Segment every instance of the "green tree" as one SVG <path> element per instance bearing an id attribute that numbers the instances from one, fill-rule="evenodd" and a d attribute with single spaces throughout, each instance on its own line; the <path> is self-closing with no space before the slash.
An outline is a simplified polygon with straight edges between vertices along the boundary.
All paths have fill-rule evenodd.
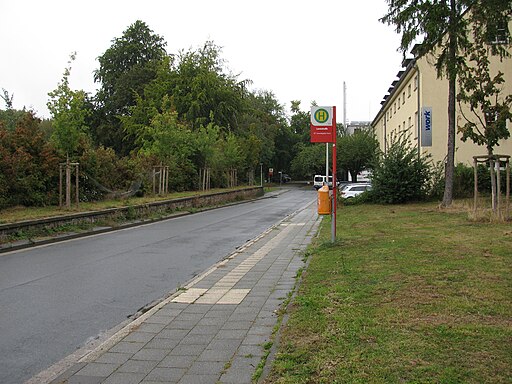
<path id="1" fill-rule="evenodd" d="M 68 157 L 73 156 L 78 148 L 82 138 L 88 137 L 88 128 L 85 124 L 86 119 L 90 111 L 85 107 L 86 93 L 82 90 L 71 90 L 69 86 L 69 78 L 71 70 L 71 64 L 75 59 L 77 53 L 72 53 L 67 68 L 65 68 L 62 80 L 54 91 L 49 93 L 50 98 L 47 105 L 53 119 L 53 130 L 51 139 L 60 154 Z"/>
<path id="2" fill-rule="evenodd" d="M 370 169 L 377 159 L 379 148 L 379 143 L 371 129 L 361 129 L 363 130 L 358 130 L 351 135 L 346 135 L 338 137 L 337 150 L 337 163 L 338 167 L 345 170 L 350 173 L 352 177 L 352 181 L 357 182 L 357 174 L 364 170 Z"/>
<path id="3" fill-rule="evenodd" d="M 294 178 L 312 180 L 314 174 L 325 174 L 325 145 L 301 143 L 296 146 L 297 153 L 291 163 L 291 171 Z"/>
<path id="4" fill-rule="evenodd" d="M 259 152 L 257 153 L 258 157 L 258 163 L 262 163 L 264 168 L 278 168 L 275 164 L 276 142 L 276 138 L 282 126 L 286 125 L 286 121 L 283 109 L 271 91 L 261 91 L 251 92 L 246 95 L 244 108 L 239 120 L 239 133 L 242 137 L 253 136 L 261 143 Z"/>
<path id="5" fill-rule="evenodd" d="M 141 127 L 138 131 L 137 142 L 140 147 L 139 153 L 147 157 L 152 158 L 161 163 L 169 167 L 169 177 L 171 189 L 178 190 L 183 190 L 188 188 L 192 188 L 195 172 L 195 168 L 191 159 L 195 150 L 194 145 L 195 138 L 193 132 L 184 124 L 179 121 L 177 112 L 173 109 L 168 97 L 164 97 L 163 108 L 163 112 L 156 114 L 152 119 L 149 125 Z"/>
<path id="6" fill-rule="evenodd" d="M 448 91 L 448 131 L 447 158 L 445 174 L 445 187 L 442 205 L 447 206 L 451 205 L 453 197 L 453 184 L 455 145 L 456 111 L 456 89 L 457 77 L 464 69 L 463 64 L 465 51 L 471 44 L 468 38 L 468 20 L 465 16 L 466 11 L 477 2 L 483 10 L 494 10 L 492 14 L 503 14 L 511 11 L 511 0 L 443 0 L 439 1 L 429 0 L 388 0 L 388 13 L 381 18 L 382 22 L 395 25 L 397 33 L 402 33 L 400 48 L 405 54 L 418 39 L 423 40 L 417 51 L 419 56 L 429 54 L 435 56 L 435 64 L 439 77 L 446 76 L 449 84 Z M 490 17 L 482 20 L 485 26 L 493 25 L 496 21 Z"/>
<path id="7" fill-rule="evenodd" d="M 310 112 L 305 112 L 300 109 L 300 104 L 301 102 L 297 100 L 293 100 L 291 103 L 291 107 L 290 109 L 292 114 L 290 120 L 290 126 L 293 133 L 297 135 L 297 140 L 301 143 L 310 143 Z"/>
<path id="8" fill-rule="evenodd" d="M 17 122 L 24 118 L 26 111 L 24 110 L 15 110 L 13 107 L 13 95 L 9 95 L 8 91 L 2 88 L 3 95 L 0 95 L 0 98 L 4 101 L 5 105 L 5 110 L 0 110 L 0 121 L 4 126 L 8 130 L 12 131 L 15 129 Z"/>
<path id="9" fill-rule="evenodd" d="M 470 139 L 476 144 L 485 146 L 489 157 L 491 178 L 492 204 L 494 210 L 496 210 L 497 202 L 496 179 L 494 172 L 494 148 L 499 145 L 499 140 L 510 138 L 510 133 L 507 128 L 507 120 L 512 120 L 512 95 L 502 95 L 502 86 L 505 82 L 504 75 L 500 70 L 496 75 L 491 76 L 489 66 L 490 62 L 489 58 L 492 51 L 489 47 L 489 37 L 485 28 L 484 20 L 489 17 L 485 15 L 486 9 L 480 9 L 480 4 L 476 3 L 470 14 L 472 37 L 473 45 L 466 50 L 470 61 L 465 66 L 465 70 L 459 75 L 459 92 L 457 96 L 466 123 L 459 127 L 463 141 Z M 465 115 L 462 103 L 469 108 L 469 116 Z"/>
<path id="10" fill-rule="evenodd" d="M 201 49 L 182 52 L 178 55 L 176 67 L 176 74 L 171 85 L 171 93 L 180 118 L 191 122 L 195 128 L 206 125 L 211 122 L 228 130 L 238 130 L 239 126 L 238 119 L 243 110 L 244 104 L 243 100 L 246 93 L 246 87 L 249 81 L 238 81 L 236 77 L 224 72 L 224 61 L 221 57 L 221 48 L 217 46 L 211 41 L 207 41 Z"/>
<path id="11" fill-rule="evenodd" d="M 112 44 L 98 59 L 100 66 L 95 72 L 94 81 L 102 84 L 96 96 L 96 112 L 94 120 L 94 135 L 100 143 L 115 149 L 117 153 L 126 154 L 134 147 L 134 137 L 126 136 L 122 129 L 119 117 L 127 115 L 131 106 L 136 105 L 136 95 L 142 95 L 146 85 L 155 79 L 162 62 L 167 56 L 165 49 L 166 43 L 162 37 L 154 33 L 144 22 L 138 20 L 124 31 L 122 36 L 112 40 Z"/>

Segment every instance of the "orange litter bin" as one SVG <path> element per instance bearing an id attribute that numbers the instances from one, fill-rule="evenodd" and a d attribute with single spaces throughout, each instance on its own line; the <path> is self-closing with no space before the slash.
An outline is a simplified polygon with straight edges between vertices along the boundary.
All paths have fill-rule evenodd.
<path id="1" fill-rule="evenodd" d="M 329 188 L 328 186 L 324 184 L 318 191 L 318 200 L 317 198 L 318 214 L 321 215 L 330 215 L 331 213 L 331 198 L 329 192 Z"/>

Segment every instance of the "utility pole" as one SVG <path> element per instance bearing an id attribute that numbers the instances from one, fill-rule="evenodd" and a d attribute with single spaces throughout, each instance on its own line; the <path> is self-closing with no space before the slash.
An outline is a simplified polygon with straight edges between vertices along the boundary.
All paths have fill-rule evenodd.
<path id="1" fill-rule="evenodd" d="M 347 90 L 346 83 L 344 80 L 343 85 L 343 122 L 345 130 L 346 130 L 347 124 L 346 105 L 347 105 L 346 88 Z"/>

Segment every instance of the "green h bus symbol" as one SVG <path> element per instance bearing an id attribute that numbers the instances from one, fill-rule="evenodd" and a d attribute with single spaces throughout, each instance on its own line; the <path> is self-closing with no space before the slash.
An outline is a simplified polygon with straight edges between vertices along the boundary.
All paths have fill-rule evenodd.
<path id="1" fill-rule="evenodd" d="M 316 121 L 320 123 L 324 123 L 328 120 L 329 116 L 329 114 L 327 110 L 323 109 L 318 109 L 315 113 L 314 117 Z"/>

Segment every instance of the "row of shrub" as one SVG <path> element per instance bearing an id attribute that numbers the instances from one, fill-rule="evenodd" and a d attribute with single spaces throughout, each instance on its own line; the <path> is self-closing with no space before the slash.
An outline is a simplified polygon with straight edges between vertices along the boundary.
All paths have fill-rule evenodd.
<path id="1" fill-rule="evenodd" d="M 388 150 L 373 167 L 372 174 L 372 189 L 350 201 L 352 203 L 372 202 L 390 204 L 396 204 L 416 201 L 441 200 L 444 192 L 445 183 L 444 170 L 444 164 L 433 164 L 430 157 L 418 155 L 417 147 L 411 146 L 409 142 L 402 137 L 391 144 Z M 455 166 L 454 173 L 453 198 L 468 198 L 474 196 L 474 167 L 460 163 Z M 478 188 L 479 193 L 491 193 L 491 179 L 489 165 L 479 164 L 477 168 Z M 500 172 L 502 193 L 506 192 L 506 172 Z"/>
<path id="2" fill-rule="evenodd" d="M 60 167 L 64 162 L 51 141 L 45 124 L 31 112 L 25 112 L 13 129 L 7 129 L 0 123 L 0 209 L 15 206 L 40 206 L 57 205 L 59 201 L 59 189 Z M 112 148 L 93 147 L 89 141 L 85 140 L 80 143 L 78 152 L 73 160 L 79 163 L 79 193 L 81 201 L 92 201 L 100 199 L 105 195 L 129 190 L 134 182 L 139 186 L 138 190 L 142 193 L 152 189 L 152 165 L 160 163 L 149 156 L 138 156 L 134 154 L 124 157 L 118 157 Z M 180 170 L 170 170 L 169 185 L 180 186 L 180 190 L 197 188 L 198 181 L 190 177 L 186 180 L 174 180 L 183 177 L 184 172 Z M 72 179 L 73 185 L 75 180 L 74 168 L 72 168 Z"/>

